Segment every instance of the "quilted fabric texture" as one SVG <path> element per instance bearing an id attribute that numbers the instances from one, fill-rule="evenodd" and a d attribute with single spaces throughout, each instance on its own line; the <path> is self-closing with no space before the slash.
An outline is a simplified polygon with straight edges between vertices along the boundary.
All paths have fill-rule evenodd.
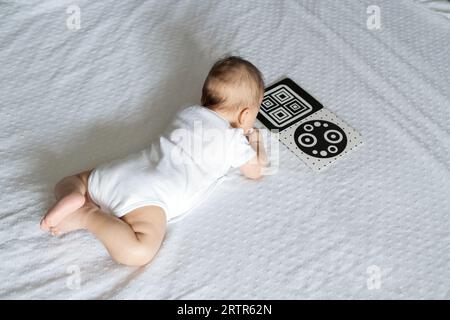
<path id="1" fill-rule="evenodd" d="M 414 0 L 421 4 L 430 9 L 449 18 L 450 18 L 450 1 L 448 0 Z"/>
<path id="2" fill-rule="evenodd" d="M 450 30 L 449 20 L 411 0 L 275 1 L 174 1 L 77 1 L 81 16 L 79 30 L 67 27 L 72 1 L 51 0 L 47 1 L 1 1 L 0 6 L 0 227 L 0 298 L 109 298 L 113 299 L 292 298 L 450 298 L 450 112 L 450 65 L 448 61 Z M 281 144 L 279 172 L 254 183 L 233 172 L 208 200 L 180 221 L 171 224 L 160 252 L 151 265 L 138 269 L 116 265 L 93 235 L 80 231 L 55 239 L 40 231 L 37 224 L 53 202 L 53 186 L 59 179 L 143 148 L 164 128 L 178 107 L 199 102 L 201 86 L 209 68 L 218 57 L 231 52 L 249 59 L 262 70 L 268 84 L 288 75 L 326 106 L 363 135 L 365 144 L 321 174 L 315 174 Z M 380 7 L 380 29 L 367 28 L 369 5 Z"/>

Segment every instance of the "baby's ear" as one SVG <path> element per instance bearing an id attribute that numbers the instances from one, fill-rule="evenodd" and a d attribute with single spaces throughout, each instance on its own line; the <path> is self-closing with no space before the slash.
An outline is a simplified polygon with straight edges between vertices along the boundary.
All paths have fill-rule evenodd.
<path id="1" fill-rule="evenodd" d="M 245 107 L 241 109 L 238 115 L 238 119 L 239 125 L 242 125 L 246 123 L 248 119 L 247 119 L 250 115 L 250 109 L 249 107 Z"/>

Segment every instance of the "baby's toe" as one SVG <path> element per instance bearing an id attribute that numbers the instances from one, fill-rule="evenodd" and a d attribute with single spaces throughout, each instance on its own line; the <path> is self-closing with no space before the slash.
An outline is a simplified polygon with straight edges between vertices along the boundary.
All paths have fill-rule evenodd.
<path id="1" fill-rule="evenodd" d="M 44 231 L 49 231 L 50 227 L 50 225 L 47 220 L 46 218 L 45 218 L 41 220 L 40 224 L 40 228 Z"/>
<path id="2" fill-rule="evenodd" d="M 53 236 L 57 236 L 61 234 L 60 230 L 59 229 L 55 227 L 51 227 L 50 230 L 50 231 Z"/>

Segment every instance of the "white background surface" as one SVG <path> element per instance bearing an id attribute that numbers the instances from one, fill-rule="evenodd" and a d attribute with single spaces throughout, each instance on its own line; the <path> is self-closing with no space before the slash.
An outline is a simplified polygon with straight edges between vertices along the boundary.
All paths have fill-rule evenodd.
<path id="1" fill-rule="evenodd" d="M 66 7 L 71 1 L 1 1 L 0 11 L 0 298 L 246 298 L 450 298 L 450 173 L 449 54 L 450 25 L 447 18 L 411 1 L 258 1 L 257 5 L 248 1 L 77 1 L 81 9 L 81 29 L 75 32 L 66 29 Z M 139 270 L 114 264 L 98 241 L 83 231 L 55 239 L 39 231 L 38 222 L 54 200 L 51 189 L 59 179 L 143 148 L 161 131 L 179 106 L 198 102 L 204 78 L 212 62 L 225 53 L 239 54 L 257 64 L 269 84 L 286 74 L 364 136 L 365 145 L 320 175 L 309 169 L 284 147 L 280 149 L 281 165 L 278 174 L 257 182 L 247 181 L 235 173 L 209 199 L 187 217 L 171 225 L 161 251 L 152 264 Z M 367 6 L 375 4 L 381 8 L 381 30 L 367 30 Z M 367 267 L 374 265 L 381 269 L 379 290 L 369 290 Z M 80 269 L 81 288 L 72 290 L 70 270 Z"/>

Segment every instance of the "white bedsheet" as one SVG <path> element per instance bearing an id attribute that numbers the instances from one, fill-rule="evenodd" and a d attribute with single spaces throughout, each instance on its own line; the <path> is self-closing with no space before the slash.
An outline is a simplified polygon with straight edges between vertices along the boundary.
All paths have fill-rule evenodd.
<path id="1" fill-rule="evenodd" d="M 48 1 L 0 1 L 0 298 L 109 298 L 113 299 L 134 298 L 246 298 L 450 298 L 450 63 L 450 24 L 447 18 L 424 8 L 415 1 L 332 1 L 171 1 L 77 1 L 81 11 L 81 30 L 73 31 L 66 29 L 67 8 L 73 1 L 52 0 Z M 287 74 L 341 118 L 361 132 L 366 144 L 322 174 L 313 173 L 283 146 L 280 151 L 281 165 L 278 174 L 258 182 L 246 181 L 234 172 L 211 198 L 179 222 L 170 225 L 164 245 L 152 264 L 140 269 L 116 265 L 92 235 L 81 231 L 56 239 L 40 232 L 38 222 L 53 202 L 52 188 L 58 179 L 143 148 L 165 126 L 178 107 L 198 102 L 202 83 L 213 60 L 226 53 L 239 54 L 258 65 L 269 83 Z M 381 30 L 368 30 L 366 7 L 375 4 L 381 8 Z"/>
<path id="2" fill-rule="evenodd" d="M 428 8 L 447 17 L 448 18 L 450 18 L 450 0 L 414 0 L 416 1 Z"/>

